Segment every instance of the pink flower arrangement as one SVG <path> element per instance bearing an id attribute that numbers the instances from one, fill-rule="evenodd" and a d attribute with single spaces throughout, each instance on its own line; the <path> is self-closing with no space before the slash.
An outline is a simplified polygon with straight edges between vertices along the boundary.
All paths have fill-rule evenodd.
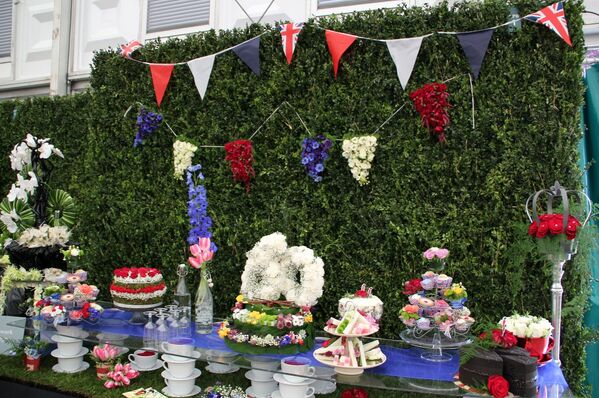
<path id="1" fill-rule="evenodd" d="M 188 261 L 191 266 L 197 269 L 200 269 L 203 263 L 210 261 L 214 257 L 214 252 L 210 250 L 211 242 L 210 238 L 199 238 L 198 244 L 191 245 L 189 249 L 192 255 L 193 256 L 188 258 Z"/>
<path id="2" fill-rule="evenodd" d="M 132 365 L 128 363 L 125 365 L 119 364 L 115 365 L 114 370 L 108 373 L 107 376 L 108 380 L 104 384 L 105 387 L 109 389 L 130 385 L 131 380 L 139 376 L 139 372 L 135 370 L 130 366 Z"/>
<path id="3" fill-rule="evenodd" d="M 424 258 L 428 260 L 432 260 L 436 258 L 442 260 L 448 257 L 449 253 L 449 250 L 443 248 L 431 247 L 423 253 Z"/>
<path id="4" fill-rule="evenodd" d="M 120 352 L 118 348 L 106 343 L 102 346 L 98 345 L 93 347 L 92 351 L 91 356 L 94 361 L 98 363 L 110 363 L 114 362 L 117 357 L 119 356 Z"/>

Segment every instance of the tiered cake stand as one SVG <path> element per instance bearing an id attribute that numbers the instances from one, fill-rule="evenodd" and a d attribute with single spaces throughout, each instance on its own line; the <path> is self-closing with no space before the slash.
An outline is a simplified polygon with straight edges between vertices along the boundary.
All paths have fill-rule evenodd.
<path id="1" fill-rule="evenodd" d="M 125 304 L 113 302 L 114 307 L 123 310 L 128 311 L 133 313 L 132 317 L 128 322 L 132 325 L 144 325 L 148 322 L 144 315 L 144 312 L 163 306 L 162 302 L 152 304 L 144 305 L 135 305 Z"/>

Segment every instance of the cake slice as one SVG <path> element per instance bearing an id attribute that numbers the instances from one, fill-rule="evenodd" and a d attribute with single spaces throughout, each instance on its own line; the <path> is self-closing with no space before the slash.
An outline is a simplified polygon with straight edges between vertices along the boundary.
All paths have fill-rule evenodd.
<path id="1" fill-rule="evenodd" d="M 497 353 L 481 349 L 477 349 L 472 358 L 459 367 L 459 374 L 460 380 L 465 384 L 474 387 L 483 385 L 486 386 L 487 384 L 488 377 L 492 375 L 503 375 L 503 360 Z"/>
<path id="2" fill-rule="evenodd" d="M 525 397 L 535 397 L 537 392 L 537 386 L 538 368 L 536 358 L 530 356 L 529 352 L 525 349 L 520 347 L 513 347 L 509 349 L 498 348 L 494 351 L 503 359 L 503 375 L 509 383 L 510 387 L 509 391 L 518 396 Z"/>

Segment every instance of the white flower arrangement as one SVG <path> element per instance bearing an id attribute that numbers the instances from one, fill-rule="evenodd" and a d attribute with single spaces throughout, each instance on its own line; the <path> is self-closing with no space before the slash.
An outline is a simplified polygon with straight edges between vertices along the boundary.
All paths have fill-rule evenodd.
<path id="1" fill-rule="evenodd" d="M 11 163 L 11 168 L 16 171 L 20 172 L 27 166 L 31 165 L 32 161 L 32 152 L 36 150 L 39 154 L 41 159 L 48 159 L 53 153 L 64 159 L 64 156 L 60 150 L 49 143 L 50 139 L 39 139 L 28 133 L 26 137 L 22 142 L 14 146 L 9 156 Z"/>
<path id="2" fill-rule="evenodd" d="M 17 241 L 20 245 L 31 248 L 59 245 L 64 246 L 68 241 L 70 237 L 70 232 L 67 227 L 62 226 L 58 227 L 51 227 L 47 225 L 43 225 L 38 228 L 29 228 L 23 231 L 23 232 Z"/>
<path id="3" fill-rule="evenodd" d="M 343 151 L 342 155 L 347 159 L 353 177 L 358 181 L 360 185 L 365 185 L 369 183 L 368 177 L 371 168 L 371 164 L 374 158 L 377 144 L 377 138 L 373 136 L 361 136 L 344 140 L 342 147 Z"/>
<path id="4" fill-rule="evenodd" d="M 545 318 L 528 315 L 523 315 L 515 314 L 509 317 L 505 317 L 499 324 L 507 330 L 513 333 L 516 337 L 523 338 L 542 338 L 549 337 L 553 330 L 552 324 Z"/>
<path id="5" fill-rule="evenodd" d="M 162 297 L 166 292 L 166 285 L 163 289 L 159 290 L 149 293 L 129 293 L 119 292 L 112 290 L 110 292 L 113 297 L 121 298 L 131 300 L 148 300 L 153 298 Z"/>
<path id="6" fill-rule="evenodd" d="M 249 299 L 278 300 L 282 294 L 288 300 L 299 306 L 314 306 L 323 293 L 324 279 L 324 264 L 321 258 L 315 256 L 312 250 L 304 246 L 288 248 L 285 236 L 279 232 L 264 237 L 246 254 L 247 258 L 246 265 L 242 277 L 241 293 Z M 299 272 L 300 280 L 296 282 L 295 277 Z"/>
<path id="7" fill-rule="evenodd" d="M 198 148 L 197 146 L 185 141 L 177 140 L 173 143 L 174 166 L 174 172 L 175 178 L 182 180 L 186 170 L 192 165 L 192 160 L 194 155 Z"/>

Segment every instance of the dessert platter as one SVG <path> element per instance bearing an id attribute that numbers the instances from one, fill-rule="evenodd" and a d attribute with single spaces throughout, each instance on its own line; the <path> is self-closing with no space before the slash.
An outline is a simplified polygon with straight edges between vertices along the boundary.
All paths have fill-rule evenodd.
<path id="1" fill-rule="evenodd" d="M 115 269 L 113 273 L 113 281 L 110 287 L 110 291 L 113 301 L 114 306 L 120 309 L 132 311 L 134 316 L 128 322 L 132 324 L 145 324 L 146 320 L 143 315 L 144 311 L 162 306 L 162 297 L 166 292 L 166 286 L 164 282 L 162 273 L 157 268 L 136 267 Z"/>

